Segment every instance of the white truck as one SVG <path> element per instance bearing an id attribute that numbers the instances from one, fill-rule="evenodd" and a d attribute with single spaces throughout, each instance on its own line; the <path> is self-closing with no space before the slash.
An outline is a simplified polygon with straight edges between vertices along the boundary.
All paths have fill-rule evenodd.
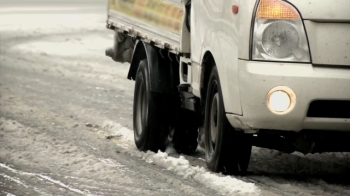
<path id="1" fill-rule="evenodd" d="M 253 145 L 289 153 L 296 151 L 306 154 L 327 152 L 350 151 L 350 0 L 215 0 L 109 0 L 107 27 L 115 31 L 114 47 L 106 50 L 106 55 L 119 62 L 130 62 L 130 70 L 127 78 L 135 81 L 133 113 L 134 138 L 138 149 L 144 151 L 150 150 L 154 151 L 163 150 L 170 140 L 178 152 L 189 154 L 195 152 L 199 141 L 205 149 L 205 157 L 208 168 L 214 172 L 237 173 L 243 174 L 247 170 Z"/>

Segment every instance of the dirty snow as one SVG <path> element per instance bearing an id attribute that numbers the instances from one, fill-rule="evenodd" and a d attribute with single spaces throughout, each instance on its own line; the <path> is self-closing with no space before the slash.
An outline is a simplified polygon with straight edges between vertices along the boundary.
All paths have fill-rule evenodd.
<path id="1" fill-rule="evenodd" d="M 147 152 L 143 158 L 149 163 L 153 163 L 161 166 L 185 178 L 185 179 L 192 178 L 218 191 L 224 195 L 242 194 L 246 195 L 257 194 L 260 190 L 252 183 L 248 183 L 230 176 L 223 176 L 219 174 L 214 174 L 205 170 L 203 167 L 196 166 L 196 167 L 191 166 L 188 160 L 186 160 L 182 155 L 178 158 L 170 157 L 167 153 L 159 152 L 155 154 L 151 152 Z"/>
<path id="2" fill-rule="evenodd" d="M 167 152 L 160 152 L 156 153 L 149 151 L 147 153 L 143 153 L 136 150 L 133 137 L 134 137 L 133 131 L 130 130 L 122 126 L 118 123 L 111 121 L 105 121 L 102 126 L 107 137 L 109 135 L 123 141 L 124 145 L 119 143 L 117 144 L 127 148 L 133 151 L 132 155 L 136 156 L 140 156 L 140 152 L 143 158 L 146 162 L 158 165 L 181 176 L 185 179 L 193 179 L 204 184 L 209 187 L 219 192 L 224 195 L 242 194 L 245 195 L 257 195 L 259 192 L 259 188 L 252 183 L 248 183 L 230 176 L 226 176 L 219 174 L 208 172 L 205 168 L 197 166 L 193 167 L 185 157 L 181 156 L 177 158 L 169 156 Z M 175 152 L 170 146 L 167 149 L 168 152 Z"/>
<path id="3" fill-rule="evenodd" d="M 26 189 L 28 185 L 16 178 L 9 177 L 4 171 L 21 176 L 20 180 L 24 177 L 29 177 L 30 179 L 37 178 L 79 194 L 88 195 L 89 191 L 79 188 L 86 183 L 94 185 L 100 182 L 104 182 L 103 186 L 99 185 L 99 189 L 111 189 L 116 186 L 113 182 L 118 182 L 122 177 L 123 183 L 132 184 L 132 180 L 127 175 L 122 174 L 131 171 L 116 161 L 101 159 L 87 152 L 83 149 L 66 142 L 66 141 L 57 139 L 37 129 L 24 126 L 16 121 L 0 118 L 0 134 L 1 138 L 0 153 L 0 158 L 4 158 L 5 162 L 0 164 L 0 175 L 23 186 Z M 25 166 L 27 168 L 34 168 L 39 165 L 43 171 L 47 168 L 56 172 L 50 176 L 43 173 L 33 173 L 16 170 L 6 163 L 14 163 Z M 80 183 L 74 187 L 64 183 L 56 179 L 57 175 L 74 176 L 79 176 Z M 117 170 L 113 169 L 118 166 Z M 93 174 L 93 179 L 90 178 Z M 136 192 L 141 190 L 134 190 Z"/>
<path id="4" fill-rule="evenodd" d="M 269 175 L 289 175 L 301 178 L 316 176 L 335 175 L 343 176 L 350 171 L 350 153 L 334 153 L 314 154 L 304 155 L 300 153 L 286 154 L 278 151 L 261 148 L 253 147 L 252 152 L 252 158 L 250 166 L 250 170 L 252 170 L 258 174 L 262 172 L 262 176 L 251 176 L 249 181 L 269 185 L 273 185 L 272 189 L 281 194 L 286 194 L 291 193 L 307 195 L 333 195 L 329 192 L 350 194 L 350 191 L 344 186 L 335 184 L 331 185 L 320 179 L 312 179 L 313 183 L 308 185 L 309 189 L 305 189 L 305 184 L 294 180 L 289 180 L 281 178 L 277 179 L 269 177 Z M 176 158 L 168 155 L 175 153 L 175 151 L 170 145 L 165 152 L 160 152 L 156 153 L 150 152 L 144 153 L 141 157 L 147 162 L 161 166 L 168 170 L 172 171 L 186 179 L 193 179 L 207 185 L 212 188 L 219 191 L 222 195 L 230 195 L 240 193 L 244 195 L 255 194 L 260 194 L 261 191 L 257 184 L 246 182 L 231 176 L 226 176 L 209 172 L 204 167 L 196 166 L 192 166 L 189 161 L 182 156 Z M 105 121 L 102 126 L 104 135 L 114 135 L 118 145 L 122 145 L 130 150 L 135 157 L 140 155 L 135 146 L 133 138 L 133 131 L 130 130 L 113 121 Z M 322 189 L 330 189 L 326 192 Z"/>
<path id="5" fill-rule="evenodd" d="M 6 169 L 14 173 L 27 176 L 33 176 L 41 178 L 65 188 L 66 188 L 73 192 L 81 194 L 85 194 L 90 195 L 82 191 L 71 187 L 57 180 L 55 180 L 49 177 L 42 174 L 38 174 L 27 172 L 19 171 L 12 168 L 2 163 L 0 163 L 0 167 L 4 169 Z M 8 178 L 13 181 L 19 184 L 24 186 L 24 187 L 28 188 L 29 186 L 22 182 L 18 179 L 8 176 L 4 174 L 0 174 L 1 175 L 2 175 L 6 178 Z"/>
<path id="6" fill-rule="evenodd" d="M 112 159 L 102 159 L 86 153 L 77 147 L 60 140 L 53 138 L 45 133 L 33 128 L 26 127 L 16 121 L 0 118 L 0 133 L 3 137 L 3 141 L 6 141 L 0 151 L 0 157 L 6 157 L 5 163 L 0 163 L 0 169 L 13 173 L 22 177 L 17 179 L 1 172 L 0 175 L 21 185 L 26 188 L 31 187 L 20 180 L 24 177 L 35 178 L 46 181 L 73 192 L 84 195 L 90 195 L 89 191 L 84 189 L 84 182 L 75 186 L 71 184 L 66 184 L 52 176 L 42 173 L 34 173 L 17 170 L 6 164 L 6 162 L 12 162 L 30 167 L 35 167 L 35 165 L 47 165 L 48 163 L 57 170 L 56 178 L 58 174 L 62 175 L 66 174 L 65 178 L 69 178 L 69 175 L 89 179 L 93 173 L 95 181 L 99 179 L 106 182 L 116 182 L 120 175 L 117 175 L 108 168 L 115 168 L 122 173 L 127 171 L 132 172 L 127 167 Z M 247 183 L 233 177 L 225 176 L 209 172 L 203 167 L 193 167 L 182 155 L 178 158 L 171 157 L 166 153 L 160 152 L 156 153 L 150 152 L 144 153 L 139 151 L 134 147 L 133 140 L 133 132 L 117 123 L 110 121 L 106 121 L 102 126 L 101 134 L 110 135 L 114 135 L 115 139 L 122 140 L 118 145 L 124 146 L 130 153 L 133 156 L 142 158 L 145 162 L 154 164 L 162 167 L 166 170 L 171 171 L 185 179 L 192 179 L 213 189 L 224 195 L 230 195 L 234 194 L 243 195 L 258 195 L 259 189 L 252 183 Z M 131 181 L 124 175 L 122 175 L 124 182 Z M 106 188 L 112 188 L 113 184 L 106 184 Z M 11 148 L 2 148 L 8 145 L 11 141 Z M 42 191 L 35 186 L 36 192 Z M 24 147 L 27 151 L 19 151 Z M 50 154 L 49 159 L 46 155 Z M 90 129 L 97 129 L 93 127 Z"/>

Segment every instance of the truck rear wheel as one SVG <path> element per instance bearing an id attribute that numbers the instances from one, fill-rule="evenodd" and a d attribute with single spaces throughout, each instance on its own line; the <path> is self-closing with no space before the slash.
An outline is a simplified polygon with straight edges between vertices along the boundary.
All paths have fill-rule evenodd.
<path id="1" fill-rule="evenodd" d="M 197 140 L 198 134 L 198 121 L 193 113 L 180 108 L 179 111 L 180 109 L 177 119 L 178 122 L 176 123 L 173 137 L 172 141 L 177 152 L 189 155 L 194 153 L 196 151 L 198 144 Z"/>
<path id="2" fill-rule="evenodd" d="M 162 129 L 161 121 L 162 115 L 162 101 L 160 95 L 154 92 L 151 92 L 150 87 L 149 77 L 150 77 L 148 70 L 147 60 L 141 60 L 136 74 L 134 94 L 133 113 L 134 140 L 136 145 L 139 150 L 144 151 L 150 150 L 156 152 L 159 150 L 164 150 L 164 144 L 165 138 Z"/>
<path id="3" fill-rule="evenodd" d="M 235 131 L 230 124 L 227 119 L 224 107 L 223 98 L 218 72 L 216 66 L 212 70 L 209 81 L 206 99 L 205 112 L 205 156 L 208 168 L 215 172 L 223 172 L 229 174 L 244 174 L 248 167 L 252 147 L 250 135 L 241 134 Z"/>

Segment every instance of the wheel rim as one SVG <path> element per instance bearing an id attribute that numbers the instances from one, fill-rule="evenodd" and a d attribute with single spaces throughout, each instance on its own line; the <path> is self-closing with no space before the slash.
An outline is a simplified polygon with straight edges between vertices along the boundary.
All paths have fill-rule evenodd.
<path id="1" fill-rule="evenodd" d="M 207 153 L 208 159 L 212 159 L 213 155 L 214 156 L 217 138 L 218 136 L 218 113 L 220 100 L 219 98 L 219 94 L 217 90 L 217 83 L 215 82 L 214 81 L 210 88 L 211 94 L 210 107 L 209 120 L 208 118 L 209 123 L 208 139 L 207 141 L 208 149 Z"/>
<path id="2" fill-rule="evenodd" d="M 211 106 L 210 123 L 210 124 L 211 142 L 215 145 L 218 132 L 218 117 L 219 97 L 218 93 L 216 93 L 213 98 Z"/>
<path id="3" fill-rule="evenodd" d="M 219 101 L 219 97 L 218 93 L 215 93 L 212 100 L 210 112 L 210 117 L 209 122 L 210 120 L 210 127 L 209 125 L 210 130 L 210 134 L 209 143 L 210 141 L 209 150 L 209 156 L 212 157 L 215 151 L 216 141 L 218 133 L 218 115 Z"/>
<path id="4" fill-rule="evenodd" d="M 145 99 L 146 94 L 144 88 L 144 80 L 141 80 L 138 92 L 137 102 L 136 119 L 137 131 L 136 129 L 137 135 L 138 136 L 140 136 L 142 133 L 143 125 L 145 121 L 146 104 L 146 97 Z"/>

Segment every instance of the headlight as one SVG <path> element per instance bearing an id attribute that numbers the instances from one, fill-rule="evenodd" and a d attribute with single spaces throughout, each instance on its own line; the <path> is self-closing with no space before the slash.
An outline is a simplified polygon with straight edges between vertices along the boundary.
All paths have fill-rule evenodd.
<path id="1" fill-rule="evenodd" d="M 261 0 L 257 12 L 254 23 L 254 27 L 252 51 L 252 60 L 278 61 L 310 62 L 310 57 L 308 45 L 303 24 L 298 12 L 289 4 L 280 0 Z"/>

